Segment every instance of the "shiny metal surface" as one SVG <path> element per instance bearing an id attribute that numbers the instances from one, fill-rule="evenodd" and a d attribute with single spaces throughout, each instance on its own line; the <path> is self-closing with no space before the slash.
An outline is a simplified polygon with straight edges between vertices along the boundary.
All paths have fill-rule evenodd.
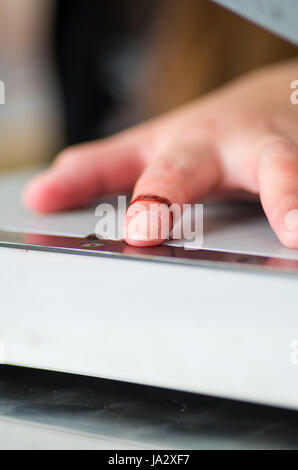
<path id="1" fill-rule="evenodd" d="M 0 448 L 91 448 L 114 449 L 282 449 L 298 449 L 298 412 L 191 394 L 79 376 L 2 366 L 0 370 Z"/>
<path id="2" fill-rule="evenodd" d="M 199 249 L 192 250 L 169 245 L 147 248 L 140 248 L 130 247 L 124 241 L 104 240 L 99 239 L 91 235 L 86 238 L 58 236 L 54 235 L 36 234 L 0 231 L 0 246 L 12 248 L 65 253 L 72 254 L 112 257 L 121 257 L 138 260 L 143 260 L 159 262 L 166 262 L 212 268 L 218 268 L 259 270 L 276 273 L 298 274 L 298 261 L 294 260 L 237 253 L 222 252 L 218 251 Z"/>
<path id="3" fill-rule="evenodd" d="M 217 3 L 237 13 L 282 37 L 298 45 L 298 3 L 294 0 L 213 0 Z"/>

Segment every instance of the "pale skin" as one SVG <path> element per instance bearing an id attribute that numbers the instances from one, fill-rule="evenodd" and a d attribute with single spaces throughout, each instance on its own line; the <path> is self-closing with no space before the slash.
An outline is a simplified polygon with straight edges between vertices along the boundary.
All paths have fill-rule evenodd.
<path id="1" fill-rule="evenodd" d="M 259 198 L 271 226 L 282 244 L 293 249 L 298 249 L 298 105 L 291 104 L 291 83 L 298 78 L 298 60 L 264 68 L 250 74 L 180 109 L 109 138 L 68 148 L 59 155 L 48 170 L 31 181 L 25 190 L 23 197 L 24 202 L 30 209 L 43 213 L 65 210 L 86 205 L 99 196 L 113 192 L 119 193 L 133 189 L 133 200 L 148 195 L 155 196 L 180 205 L 200 201 L 210 197 L 236 197 Z M 128 244 L 135 246 L 147 246 L 158 245 L 164 240 L 160 237 L 153 240 L 148 237 L 142 226 L 146 218 L 146 213 L 153 205 L 159 210 L 160 203 L 140 200 L 131 205 L 127 212 L 124 236 Z M 161 224 L 164 216 L 164 209 L 160 209 Z"/>

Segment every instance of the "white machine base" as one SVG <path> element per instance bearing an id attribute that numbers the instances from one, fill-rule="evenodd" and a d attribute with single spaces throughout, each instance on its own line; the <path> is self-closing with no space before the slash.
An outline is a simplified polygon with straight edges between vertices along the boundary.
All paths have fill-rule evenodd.
<path id="1" fill-rule="evenodd" d="M 0 359 L 2 363 L 68 372 L 170 388 L 298 409 L 298 328 L 297 277 L 222 270 L 120 259 L 99 258 L 69 254 L 28 251 L 1 247 L 0 252 L 1 306 Z M 11 175 L 0 180 L 1 222 L 0 229 L 83 236 L 92 233 L 96 220 L 93 209 L 44 217 L 28 214 L 19 204 L 19 193 L 24 183 L 31 175 L 27 173 L 23 175 Z M 223 214 L 205 235 L 205 248 L 239 251 L 298 260 L 298 252 L 281 247 L 263 216 L 248 217 L 246 223 L 237 208 L 223 207 L 218 209 Z M 215 209 L 210 210 L 211 222 Z"/>

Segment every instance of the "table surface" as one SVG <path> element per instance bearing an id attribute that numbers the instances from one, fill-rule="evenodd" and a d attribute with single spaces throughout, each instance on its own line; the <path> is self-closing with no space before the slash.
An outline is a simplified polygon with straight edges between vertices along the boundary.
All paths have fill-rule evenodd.
<path id="1" fill-rule="evenodd" d="M 282 258 L 298 260 L 298 250 L 293 250 L 283 247 L 272 230 L 259 204 L 246 203 L 240 204 L 236 203 L 216 204 L 208 202 L 204 204 L 204 212 L 203 249 L 214 250 Z M 95 213 L 95 209 L 98 203 L 111 203 L 116 209 L 117 197 L 102 198 L 88 208 L 60 213 L 44 215 L 35 214 L 25 209 L 21 203 L 21 196 L 24 186 L 35 174 L 39 172 L 40 168 L 35 168 L 24 171 L 8 173 L 0 175 L 0 230 L 59 235 L 85 237 L 95 232 L 96 225 L 100 219 Z M 181 246 L 183 242 L 175 241 L 175 245 Z"/>

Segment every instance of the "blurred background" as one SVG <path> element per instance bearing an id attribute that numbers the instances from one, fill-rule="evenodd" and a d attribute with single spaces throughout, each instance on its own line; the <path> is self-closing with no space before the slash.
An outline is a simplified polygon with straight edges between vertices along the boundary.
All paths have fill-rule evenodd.
<path id="1" fill-rule="evenodd" d="M 0 170 L 17 168 L 49 162 L 62 147 L 88 140 L 103 137 L 187 102 L 246 72 L 263 65 L 297 55 L 296 48 L 207 0 L 96 0 L 0 0 L 0 78 L 6 85 L 6 103 L 0 106 Z"/>

